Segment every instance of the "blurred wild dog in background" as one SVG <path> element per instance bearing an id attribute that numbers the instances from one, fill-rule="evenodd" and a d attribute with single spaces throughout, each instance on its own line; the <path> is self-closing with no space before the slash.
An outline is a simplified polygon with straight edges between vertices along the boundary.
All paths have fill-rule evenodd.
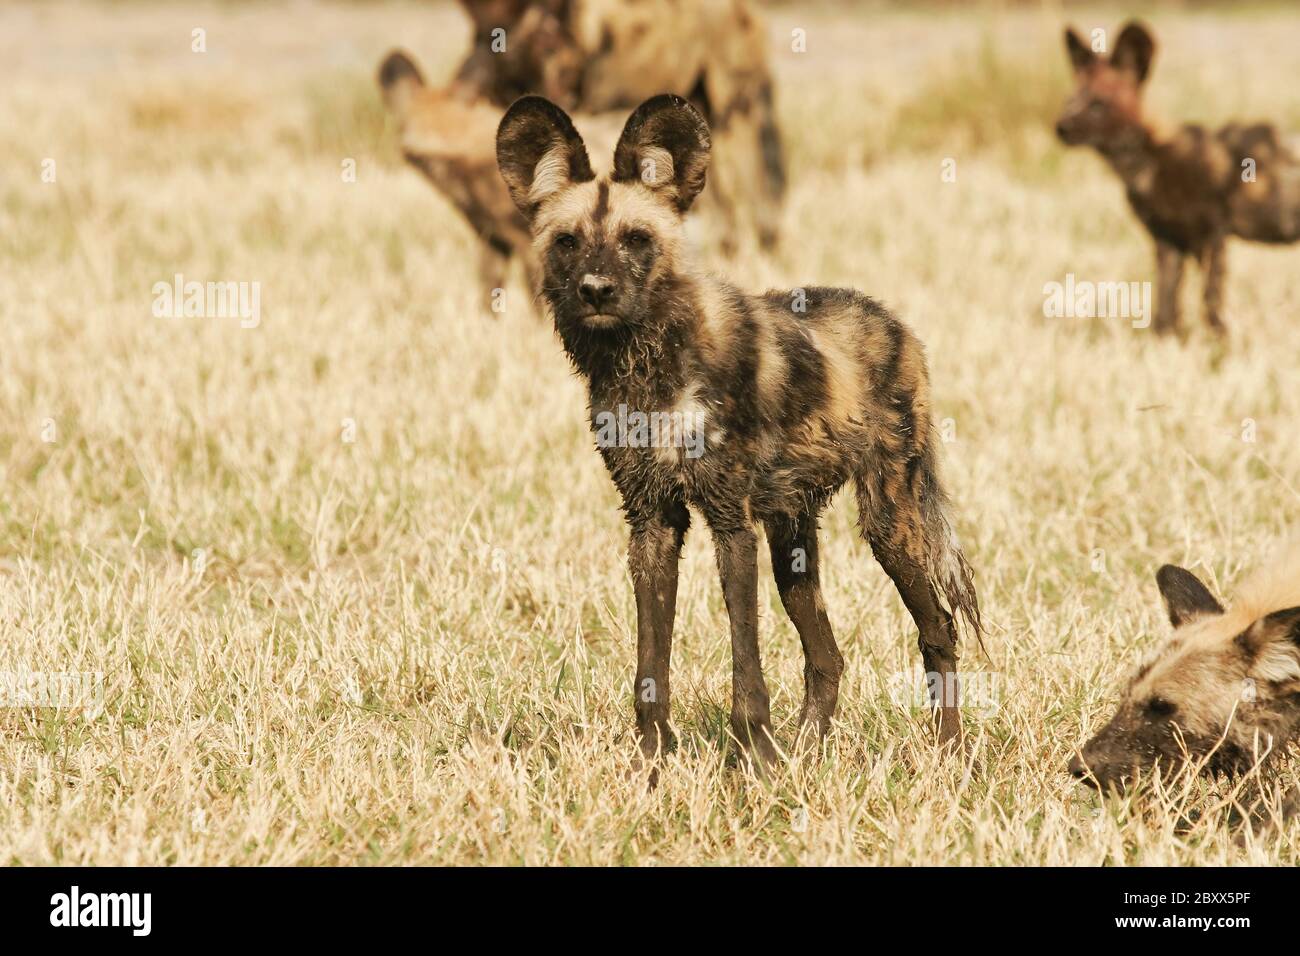
<path id="1" fill-rule="evenodd" d="M 393 51 L 382 62 L 378 76 L 386 108 L 399 124 L 401 149 L 406 160 L 426 176 L 439 192 L 463 215 L 478 237 L 479 274 L 490 306 L 498 306 L 493 293 L 505 287 L 512 259 L 520 259 L 528 289 L 535 294 L 541 273 L 533 251 L 527 223 L 511 199 L 496 168 L 495 138 L 502 110 L 457 79 L 442 87 L 428 87 L 413 60 L 402 51 Z M 588 127 L 604 134 L 611 148 L 619 129 L 617 116 L 585 117 Z"/>
<path id="2" fill-rule="evenodd" d="M 1300 240 L 1300 159 L 1294 146 L 1288 148 L 1272 125 L 1232 123 L 1214 132 L 1190 123 L 1165 131 L 1143 117 L 1142 89 L 1150 71 L 1155 45 L 1149 29 L 1133 21 L 1124 27 L 1109 59 L 1099 56 L 1070 28 L 1064 35 L 1077 86 L 1055 128 L 1064 143 L 1093 146 L 1103 155 L 1124 183 L 1130 205 L 1156 241 L 1158 297 L 1154 327 L 1161 333 L 1178 329 L 1178 293 L 1186 256 L 1196 256 L 1203 274 L 1204 316 L 1218 334 L 1226 331 L 1222 318 L 1226 238 L 1231 235 L 1265 243 L 1291 243 Z"/>
<path id="3" fill-rule="evenodd" d="M 616 110 L 620 115 L 652 95 L 665 91 L 689 97 L 713 124 L 716 152 L 712 197 L 718 245 L 728 252 L 735 252 L 737 236 L 754 236 L 765 249 L 776 245 L 785 181 L 783 149 L 777 125 L 764 26 L 744 0 L 700 0 L 688 4 L 653 0 L 461 0 L 473 24 L 473 46 L 446 90 L 425 92 L 397 103 L 424 102 L 418 109 L 397 113 L 403 129 L 403 151 L 466 215 L 491 248 L 483 254 L 489 273 L 496 260 L 519 254 L 532 267 L 517 238 L 521 224 L 516 215 L 499 218 L 500 195 L 493 197 L 490 214 L 482 199 L 491 190 L 478 179 L 464 186 L 454 182 L 459 169 L 477 178 L 493 145 L 481 137 L 477 106 L 491 104 L 499 113 L 524 94 L 541 94 L 569 110 L 593 115 Z M 388 104 L 395 105 L 384 80 L 419 76 L 408 56 L 405 66 L 389 68 L 392 56 L 380 70 Z M 430 144 L 455 150 L 451 156 L 427 151 Z"/>
<path id="4" fill-rule="evenodd" d="M 712 534 L 730 624 L 733 673 L 731 729 L 750 758 L 764 765 L 776 758 L 757 636 L 757 523 L 764 526 L 780 599 L 800 635 L 806 662 L 801 724 L 815 739 L 826 733 L 836 707 L 843 661 L 830 627 L 819 581 L 817 518 L 833 494 L 849 480 L 856 485 L 860 528 L 920 629 L 920 648 L 927 671 L 942 678 L 933 697 L 941 739 L 949 743 L 962 735 L 956 692 L 957 616 L 979 634 L 979 610 L 971 575 L 949 521 L 931 416 L 929 382 L 922 346 L 903 324 L 875 301 L 852 289 L 810 288 L 752 294 L 697 272 L 682 255 L 681 219 L 704 187 L 712 147 L 706 121 L 684 98 L 661 94 L 640 105 L 627 121 L 613 153 L 612 173 L 598 177 L 570 116 L 545 98 L 518 99 L 501 121 L 496 148 L 501 174 L 530 227 L 543 272 L 542 288 L 566 354 L 587 385 L 592 428 L 630 526 L 629 562 L 637 604 L 636 718 L 645 756 L 671 745 L 669 671 L 679 559 L 692 506 L 701 513 Z M 640 421 L 627 433 L 610 423 Z"/>
<path id="5" fill-rule="evenodd" d="M 1187 570 L 1169 564 L 1160 569 L 1156 579 L 1175 633 L 1137 669 L 1123 692 L 1117 713 L 1070 762 L 1070 773 L 1095 787 L 1122 790 L 1138 771 L 1165 772 L 1181 768 L 1188 760 L 1202 762 L 1203 772 L 1232 774 L 1246 771 L 1269 755 L 1283 751 L 1300 730 L 1300 544 L 1298 540 L 1242 584 L 1234 606 L 1226 611 L 1205 585 Z"/>
<path id="6" fill-rule="evenodd" d="M 443 88 L 428 88 L 414 62 L 404 52 L 394 51 L 384 59 L 378 75 L 387 109 L 398 121 L 403 155 L 460 211 L 481 241 L 478 248 L 480 277 L 487 291 L 505 288 L 511 258 L 517 256 L 522 260 L 529 289 L 535 289 L 539 271 L 531 250 L 527 224 L 511 201 L 496 172 L 494 141 L 500 110 L 453 85 Z"/>

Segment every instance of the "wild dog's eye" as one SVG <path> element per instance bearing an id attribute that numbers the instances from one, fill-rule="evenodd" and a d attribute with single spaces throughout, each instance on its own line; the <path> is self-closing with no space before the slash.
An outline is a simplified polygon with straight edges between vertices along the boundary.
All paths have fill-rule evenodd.
<path id="1" fill-rule="evenodd" d="M 561 248 L 568 250 L 576 248 L 578 241 L 575 235 L 568 233 L 561 233 L 556 236 L 555 244 Z"/>
<path id="2" fill-rule="evenodd" d="M 649 244 L 651 240 L 650 234 L 642 230 L 631 230 L 624 235 L 624 241 L 629 247 L 636 248 L 640 248 Z"/>
<path id="3" fill-rule="evenodd" d="M 1172 715 L 1177 709 L 1176 705 L 1164 698 L 1156 696 L 1150 699 L 1146 702 L 1146 709 L 1149 714 L 1154 717 L 1167 717 Z"/>

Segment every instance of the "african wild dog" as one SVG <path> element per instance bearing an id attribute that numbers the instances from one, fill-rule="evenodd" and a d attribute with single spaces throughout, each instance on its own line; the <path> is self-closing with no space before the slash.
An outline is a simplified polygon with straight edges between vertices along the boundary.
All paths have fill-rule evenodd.
<path id="1" fill-rule="evenodd" d="M 731 728 L 748 753 L 762 765 L 776 757 L 757 638 L 757 523 L 765 527 L 778 593 L 800 636 L 806 658 L 802 726 L 822 736 L 835 710 L 843 660 L 834 640 L 819 585 L 817 519 L 833 493 L 850 479 L 856 483 L 860 528 L 920 628 L 920 648 L 927 669 L 955 687 L 957 615 L 979 633 L 979 612 L 971 575 L 946 516 L 923 349 L 908 329 L 875 301 L 853 290 L 818 288 L 750 294 L 697 272 L 681 257 L 680 222 L 704 185 L 710 154 L 709 128 L 698 112 L 681 97 L 663 94 L 642 103 L 629 117 L 613 153 L 612 173 L 597 177 L 582 139 L 565 111 L 541 97 L 522 97 L 503 116 L 496 145 L 501 174 L 530 225 L 544 274 L 542 287 L 564 349 L 587 386 L 593 430 L 630 526 L 629 562 L 637 604 L 636 717 L 645 755 L 669 744 L 669 666 L 679 559 L 692 505 L 711 530 L 730 624 L 733 672 Z M 666 434 L 616 442 L 602 437 L 602 423 L 630 410 L 673 420 Z M 956 699 L 938 700 L 938 728 L 945 743 L 961 736 Z"/>
<path id="2" fill-rule="evenodd" d="M 1096 787 L 1122 790 L 1138 770 L 1162 772 L 1180 769 L 1187 760 L 1204 761 L 1203 770 L 1210 773 L 1237 773 L 1248 769 L 1267 753 L 1281 751 L 1300 731 L 1300 546 L 1300 541 L 1243 584 L 1233 607 L 1227 611 L 1193 574 L 1170 564 L 1159 569 L 1157 580 L 1174 632 L 1170 639 L 1139 667 L 1124 690 L 1118 712 L 1071 760 L 1069 772 Z"/>
<path id="3" fill-rule="evenodd" d="M 1109 59 L 1097 56 L 1071 28 L 1065 32 L 1066 43 L 1077 85 L 1055 128 L 1064 143 L 1096 147 L 1123 181 L 1131 207 L 1155 239 L 1158 279 L 1158 299 L 1154 326 L 1159 333 L 1178 330 L 1178 292 L 1186 256 L 1196 256 L 1202 269 L 1205 321 L 1218 333 L 1226 332 L 1222 317 L 1226 238 L 1231 235 L 1254 241 L 1282 244 L 1300 240 L 1300 161 L 1269 124 L 1230 124 L 1212 133 L 1199 125 L 1182 125 L 1171 131 L 1162 131 L 1143 117 L 1141 91 L 1149 72 L 1156 44 L 1146 27 L 1133 21 L 1124 27 Z"/>

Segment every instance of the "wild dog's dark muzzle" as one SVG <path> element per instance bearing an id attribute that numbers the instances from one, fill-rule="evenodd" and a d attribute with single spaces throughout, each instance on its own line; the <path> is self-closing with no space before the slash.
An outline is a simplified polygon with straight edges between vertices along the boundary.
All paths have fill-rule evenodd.
<path id="1" fill-rule="evenodd" d="M 1070 761 L 1067 767 L 1068 772 L 1075 778 L 1082 780 L 1087 776 L 1088 771 L 1080 753 L 1076 753 Z"/>
<path id="2" fill-rule="evenodd" d="M 578 289 L 579 296 L 582 301 L 599 312 L 614 304 L 616 297 L 616 285 L 613 280 L 605 276 L 588 273 L 581 278 Z"/>

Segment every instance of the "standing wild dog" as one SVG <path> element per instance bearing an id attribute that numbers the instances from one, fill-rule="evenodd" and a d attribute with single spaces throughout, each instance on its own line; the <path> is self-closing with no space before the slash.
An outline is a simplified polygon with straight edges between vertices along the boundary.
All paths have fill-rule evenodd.
<path id="1" fill-rule="evenodd" d="M 835 710 L 843 660 L 834 640 L 819 584 L 817 522 L 830 496 L 849 479 L 856 483 L 860 528 L 920 629 L 920 647 L 926 668 L 956 691 L 956 614 L 979 633 L 979 612 L 970 572 L 949 524 L 930 409 L 929 385 L 922 346 L 904 325 L 869 297 L 848 289 L 809 288 L 752 295 L 695 272 L 681 256 L 681 218 L 703 188 L 710 155 L 710 130 L 686 100 L 666 93 L 645 101 L 630 116 L 614 149 L 612 173 L 596 176 L 583 141 L 566 112 L 543 97 L 523 97 L 508 110 L 498 129 L 497 154 L 502 177 L 530 226 L 543 273 L 542 289 L 567 356 L 586 383 L 593 430 L 630 526 L 629 562 L 637 604 L 636 717 L 645 755 L 669 745 L 669 668 L 679 558 L 693 505 L 712 533 L 730 625 L 733 671 L 731 727 L 740 744 L 761 764 L 774 760 L 768 698 L 757 641 L 757 523 L 765 528 L 779 595 L 799 634 L 806 658 L 802 726 L 824 735 Z M 935 701 L 941 738 L 950 742 L 962 734 L 954 692 Z M 626 435 L 611 424 L 639 421 Z"/>
<path id="2" fill-rule="evenodd" d="M 1159 569 L 1157 580 L 1174 632 L 1168 642 L 1139 667 L 1124 690 L 1118 712 L 1070 762 L 1070 772 L 1095 787 L 1122 789 L 1138 770 L 1175 771 L 1188 760 L 1203 761 L 1205 772 L 1230 774 L 1247 770 L 1266 754 L 1281 751 L 1300 731 L 1300 546 L 1300 541 L 1244 583 L 1232 608 L 1227 611 L 1193 574 L 1170 564 Z"/>
<path id="3" fill-rule="evenodd" d="M 1300 159 L 1285 146 L 1273 126 L 1230 124 L 1214 132 L 1186 124 L 1165 132 L 1143 118 L 1141 91 L 1149 73 L 1155 47 L 1150 31 L 1136 22 L 1125 26 L 1108 61 L 1095 54 L 1071 28 L 1065 38 L 1077 85 L 1055 128 L 1065 144 L 1086 144 L 1098 149 L 1123 181 L 1131 207 L 1155 239 L 1158 280 L 1158 300 L 1154 325 L 1158 332 L 1176 331 L 1178 326 L 1178 292 L 1186 256 L 1196 256 L 1202 270 L 1205 321 L 1218 333 L 1225 332 L 1222 316 L 1226 237 L 1230 236 L 1282 245 L 1300 240 Z"/>

